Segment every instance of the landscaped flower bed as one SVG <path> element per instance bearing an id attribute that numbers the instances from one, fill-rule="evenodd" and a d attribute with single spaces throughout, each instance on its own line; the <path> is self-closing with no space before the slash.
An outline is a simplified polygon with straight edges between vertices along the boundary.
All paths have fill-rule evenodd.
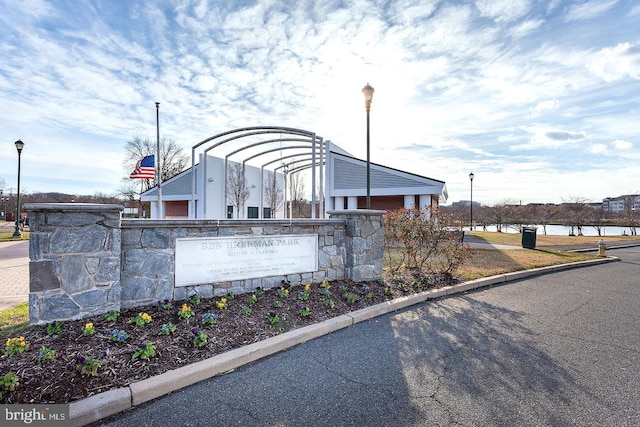
<path id="1" fill-rule="evenodd" d="M 287 331 L 318 322 L 391 299 L 435 287 L 436 280 L 411 281 L 396 278 L 386 283 L 325 282 L 292 288 L 285 282 L 281 287 L 268 290 L 257 289 L 254 293 L 206 299 L 194 294 L 186 301 L 159 301 L 152 306 L 107 313 L 93 318 L 67 322 L 54 322 L 45 326 L 31 327 L 20 336 L 7 338 L 0 364 L 0 403 L 66 403 L 119 387 L 207 358 L 225 351 L 259 341 Z"/>

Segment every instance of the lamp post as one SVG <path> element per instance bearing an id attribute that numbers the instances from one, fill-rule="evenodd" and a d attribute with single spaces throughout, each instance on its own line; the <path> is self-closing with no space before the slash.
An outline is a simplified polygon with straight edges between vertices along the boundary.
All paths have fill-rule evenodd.
<path id="1" fill-rule="evenodd" d="M 371 209 L 370 192 L 370 108 L 373 95 L 375 89 L 367 83 L 367 84 L 362 90 L 365 99 L 366 115 L 366 138 L 367 144 L 366 177 L 366 209 Z"/>
<path id="2" fill-rule="evenodd" d="M 18 176 L 17 197 L 16 212 L 15 229 L 12 237 L 20 238 L 22 235 L 20 231 L 19 225 L 20 215 L 20 185 L 21 163 L 21 152 L 24 146 L 24 144 L 21 140 L 17 140 L 15 144 L 18 154 Z"/>
<path id="3" fill-rule="evenodd" d="M 471 200 L 470 205 L 470 230 L 473 230 L 473 183 L 474 175 L 472 171 L 469 175 L 470 183 L 470 192 L 471 192 L 470 196 Z"/>

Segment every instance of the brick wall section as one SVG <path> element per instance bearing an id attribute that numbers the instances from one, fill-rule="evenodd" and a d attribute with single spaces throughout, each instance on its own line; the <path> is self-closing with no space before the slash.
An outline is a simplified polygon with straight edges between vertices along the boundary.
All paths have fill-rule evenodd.
<path id="1" fill-rule="evenodd" d="M 123 207 L 118 205 L 75 204 L 26 204 L 23 209 L 28 211 L 30 220 L 29 265 L 30 282 L 29 311 L 31 324 L 47 323 L 56 320 L 78 319 L 120 308 L 120 218 Z"/>
<path id="2" fill-rule="evenodd" d="M 359 281 L 379 280 L 382 276 L 383 244 L 383 211 L 348 210 L 330 212 L 330 219 L 254 220 L 165 220 L 121 219 L 122 206 L 116 205 L 68 204 L 29 204 L 24 206 L 32 220 L 30 248 L 30 319 L 32 324 L 82 318 L 124 308 L 154 304 L 158 300 L 184 300 L 194 293 L 206 298 L 234 293 L 238 294 L 252 291 L 258 287 L 266 289 L 280 286 L 283 279 L 294 285 L 305 283 L 348 279 Z M 182 287 L 175 287 L 175 238 L 236 236 L 287 235 L 293 234 L 318 234 L 318 271 L 312 272 Z"/>

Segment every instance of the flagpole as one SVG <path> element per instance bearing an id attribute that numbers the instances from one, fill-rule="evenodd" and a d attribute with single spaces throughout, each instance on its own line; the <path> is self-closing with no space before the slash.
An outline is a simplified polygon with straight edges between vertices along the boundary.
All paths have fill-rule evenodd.
<path id="1" fill-rule="evenodd" d="M 156 108 L 157 135 L 157 146 L 156 163 L 157 167 L 156 172 L 156 178 L 158 185 L 158 211 L 159 219 L 163 219 L 162 191 L 161 161 L 159 127 L 159 102 L 155 102 Z"/>

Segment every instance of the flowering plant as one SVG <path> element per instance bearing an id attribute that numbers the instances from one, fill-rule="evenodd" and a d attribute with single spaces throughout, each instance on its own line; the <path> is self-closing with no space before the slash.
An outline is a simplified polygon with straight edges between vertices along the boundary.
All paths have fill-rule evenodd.
<path id="1" fill-rule="evenodd" d="M 15 374 L 11 372 L 5 374 L 0 380 L 0 398 L 2 398 L 3 394 L 9 391 L 14 391 L 19 384 L 19 377 Z"/>
<path id="2" fill-rule="evenodd" d="M 298 299 L 303 301 L 307 301 L 309 300 L 310 290 L 311 285 L 308 283 L 304 286 L 304 290 L 299 292 L 298 297 Z"/>
<path id="3" fill-rule="evenodd" d="M 264 290 L 260 287 L 257 287 L 254 292 L 257 296 L 260 296 L 264 294 Z"/>
<path id="4" fill-rule="evenodd" d="M 152 357 L 156 355 L 156 349 L 155 345 L 151 342 L 146 342 L 146 344 L 138 344 L 138 350 L 136 350 L 132 356 L 132 361 L 138 358 L 144 360 L 148 360 Z"/>
<path id="5" fill-rule="evenodd" d="M 87 358 L 80 356 L 75 358 L 76 363 L 75 366 L 76 370 L 80 372 L 81 375 L 88 375 L 95 376 L 101 364 L 100 361 L 87 356 Z"/>
<path id="6" fill-rule="evenodd" d="M 172 305 L 169 299 L 165 299 L 161 301 L 157 301 L 156 306 L 158 309 L 167 310 L 165 309 L 170 309 Z"/>
<path id="7" fill-rule="evenodd" d="M 152 317 L 148 314 L 143 312 L 144 313 L 140 313 L 135 317 L 130 320 L 138 326 L 142 326 L 151 322 L 152 321 Z"/>
<path id="8" fill-rule="evenodd" d="M 356 295 L 355 295 L 352 293 L 348 293 L 345 297 L 345 298 L 349 304 L 354 304 L 357 299 Z"/>
<path id="9" fill-rule="evenodd" d="M 248 315 L 252 313 L 252 309 L 250 307 L 244 306 L 243 306 L 241 310 L 241 314 L 246 315 Z"/>
<path id="10" fill-rule="evenodd" d="M 26 342 L 24 336 L 22 336 L 15 338 L 8 338 L 6 342 L 4 352 L 7 356 L 11 357 L 14 355 L 22 353 L 29 348 L 30 344 Z"/>
<path id="11" fill-rule="evenodd" d="M 202 323 L 206 325 L 207 324 L 217 324 L 218 317 L 215 313 L 211 313 L 207 312 L 202 315 Z"/>
<path id="12" fill-rule="evenodd" d="M 277 300 L 275 302 L 274 300 L 273 306 L 277 308 L 281 308 L 283 305 L 283 303 L 281 301 Z"/>
<path id="13" fill-rule="evenodd" d="M 197 347 L 202 347 L 206 345 L 207 343 L 207 337 L 208 339 L 206 332 L 197 328 L 192 328 L 191 332 L 192 332 L 193 335 L 192 340 L 193 345 Z"/>
<path id="14" fill-rule="evenodd" d="M 62 322 L 57 321 L 47 325 L 47 335 L 51 336 L 52 335 L 57 335 L 63 332 Z"/>
<path id="15" fill-rule="evenodd" d="M 178 311 L 178 316 L 183 319 L 187 319 L 193 316 L 194 314 L 191 308 L 191 307 L 186 304 L 183 304 L 182 308 Z"/>
<path id="16" fill-rule="evenodd" d="M 163 324 L 161 328 L 160 334 L 165 335 L 169 335 L 176 331 L 176 326 L 170 322 L 166 324 Z"/>
<path id="17" fill-rule="evenodd" d="M 110 340 L 116 342 L 123 342 L 128 338 L 128 334 L 123 330 L 114 329 L 110 334 L 109 337 Z"/>
<path id="18" fill-rule="evenodd" d="M 216 303 L 216 307 L 219 309 L 226 309 L 228 305 L 227 304 L 227 300 L 226 298 L 222 298 Z"/>
<path id="19" fill-rule="evenodd" d="M 278 315 L 276 313 L 270 312 L 268 315 L 268 322 L 273 325 L 274 324 L 279 323 L 280 319 Z"/>
<path id="20" fill-rule="evenodd" d="M 335 308 L 335 304 L 333 300 L 331 299 L 327 299 L 326 301 L 325 299 L 324 305 L 326 308 L 333 309 Z"/>
<path id="21" fill-rule="evenodd" d="M 114 310 L 110 310 L 110 311 L 104 314 L 104 319 L 108 321 L 112 321 L 117 319 L 118 318 L 120 314 L 118 311 Z"/>
<path id="22" fill-rule="evenodd" d="M 308 306 L 300 306 L 296 304 L 296 306 L 295 306 L 298 312 L 302 317 L 306 317 L 310 315 L 310 310 Z"/>
<path id="23" fill-rule="evenodd" d="M 47 361 L 53 360 L 55 357 L 55 351 L 51 349 L 47 349 L 47 348 L 43 346 L 40 350 L 38 355 L 37 360 L 39 363 L 43 363 Z"/>
<path id="24" fill-rule="evenodd" d="M 257 302 L 257 298 L 256 294 L 251 294 L 248 299 L 248 303 L 251 304 L 255 304 Z"/>
<path id="25" fill-rule="evenodd" d="M 198 294 L 194 294 L 189 297 L 189 302 L 193 305 L 199 305 L 201 302 L 201 298 Z"/>
<path id="26" fill-rule="evenodd" d="M 96 331 L 95 330 L 93 323 L 89 322 L 90 323 L 86 323 L 83 330 L 83 334 L 89 336 L 94 335 Z"/>
<path id="27" fill-rule="evenodd" d="M 289 289 L 285 288 L 281 288 L 278 293 L 281 298 L 287 298 L 289 295 Z"/>

